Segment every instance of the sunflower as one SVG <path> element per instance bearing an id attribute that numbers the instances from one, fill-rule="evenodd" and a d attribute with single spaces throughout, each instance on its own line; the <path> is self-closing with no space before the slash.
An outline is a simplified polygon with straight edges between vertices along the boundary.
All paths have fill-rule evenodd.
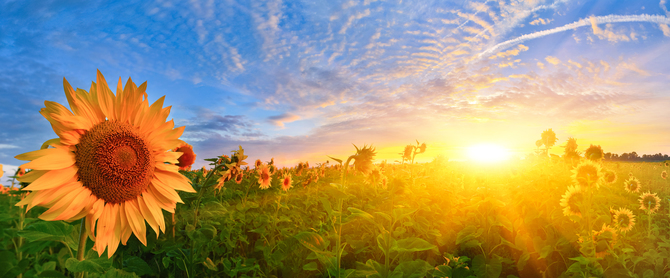
<path id="1" fill-rule="evenodd" d="M 51 124 L 59 138 L 48 140 L 43 149 L 18 155 L 16 159 L 31 161 L 19 167 L 33 169 L 18 180 L 32 183 L 23 190 L 32 191 L 17 206 L 28 205 L 27 210 L 37 205 L 50 208 L 38 217 L 44 220 L 59 220 L 72 221 L 86 217 L 85 226 L 88 236 L 95 241 L 95 249 L 100 256 L 107 248 L 108 258 L 114 254 L 120 242 L 125 244 L 132 233 L 146 246 L 146 221 L 157 234 L 166 229 L 162 209 L 174 213 L 176 202 L 183 202 L 175 190 L 195 193 L 187 178 L 178 173 L 178 166 L 164 163 L 177 164 L 181 153 L 167 152 L 185 142 L 178 140 L 185 127 L 175 128 L 173 120 L 165 122 L 171 107 L 162 108 L 164 96 L 149 106 L 146 91 L 146 82 L 138 87 L 129 78 L 124 88 L 119 78 L 116 95 L 109 89 L 102 74 L 97 71 L 97 83 L 91 84 L 90 93 L 80 89 L 74 90 L 64 78 L 65 94 L 72 112 L 59 103 L 46 101 L 40 112 Z"/>
<path id="2" fill-rule="evenodd" d="M 236 183 L 239 184 L 243 181 L 243 178 L 244 176 L 242 172 L 241 172 L 237 174 L 235 180 Z"/>
<path id="3" fill-rule="evenodd" d="M 3 166 L 4 165 L 0 164 L 0 178 L 4 175 Z"/>
<path id="4" fill-rule="evenodd" d="M 631 193 L 638 193 L 640 189 L 640 185 L 641 185 L 640 181 L 636 178 L 632 176 L 629 179 L 624 182 L 624 186 L 625 190 Z"/>
<path id="5" fill-rule="evenodd" d="M 257 172 L 259 176 L 258 182 L 261 189 L 267 189 L 270 187 L 272 178 L 268 168 L 267 165 L 261 163 L 261 164 L 257 170 Z"/>
<path id="6" fill-rule="evenodd" d="M 599 258 L 604 258 L 608 253 L 609 255 L 609 250 L 613 248 L 617 238 L 617 234 L 615 229 L 605 224 L 604 223 L 600 231 L 593 231 L 593 241 L 595 245 L 596 257 Z"/>
<path id="7" fill-rule="evenodd" d="M 599 145 L 590 145 L 590 146 L 585 152 L 585 158 L 595 162 L 602 160 L 604 157 L 604 153 L 601 146 Z"/>
<path id="8" fill-rule="evenodd" d="M 605 173 L 604 178 L 605 182 L 606 182 L 609 184 L 615 183 L 617 179 L 617 175 L 615 171 L 611 170 L 607 170 Z"/>
<path id="9" fill-rule="evenodd" d="M 255 168 L 257 169 L 262 165 L 262 161 L 259 159 L 258 158 L 255 162 Z"/>
<path id="10" fill-rule="evenodd" d="M 541 135 L 542 144 L 543 144 L 547 147 L 552 147 L 558 139 L 557 138 L 555 132 L 552 131 L 552 129 L 548 129 L 548 130 L 543 131 Z"/>
<path id="11" fill-rule="evenodd" d="M 660 201 L 661 201 L 659 197 L 657 197 L 656 193 L 651 194 L 650 192 L 646 192 L 641 195 L 639 200 L 641 205 L 639 209 L 645 210 L 648 214 L 652 214 L 656 212 L 660 207 Z"/>
<path id="12" fill-rule="evenodd" d="M 670 164 L 669 162 L 666 162 L 664 163 L 667 168 Z"/>
<path id="13" fill-rule="evenodd" d="M 287 173 L 283 176 L 282 181 L 282 187 L 281 185 L 282 190 L 287 191 L 291 188 L 292 188 L 292 177 L 290 173 Z"/>
<path id="14" fill-rule="evenodd" d="M 15 175 L 18 179 L 18 177 L 23 177 L 21 176 L 25 175 L 25 169 L 19 167 L 17 170 L 17 171 Z"/>
<path id="15" fill-rule="evenodd" d="M 375 148 L 365 146 L 360 149 L 354 145 L 357 150 L 357 153 L 351 157 L 355 160 L 354 164 L 354 168 L 362 173 L 366 176 L 371 173 L 373 166 L 373 161 L 375 154 L 376 156 Z"/>
<path id="16" fill-rule="evenodd" d="M 599 183 L 603 178 L 603 174 L 600 165 L 597 164 L 589 160 L 585 160 L 576 167 L 573 171 L 572 179 L 574 183 L 582 187 L 583 189 L 587 189 L 595 185 L 595 189 L 599 188 Z"/>
<path id="17" fill-rule="evenodd" d="M 625 233 L 632 230 L 632 229 L 635 224 L 635 215 L 628 209 L 624 208 L 620 208 L 620 209 L 615 211 L 613 221 L 614 219 L 614 224 L 617 229 L 622 233 Z"/>
<path id="18" fill-rule="evenodd" d="M 584 195 L 581 187 L 576 185 L 572 185 L 567 187 L 566 193 L 562 197 L 560 204 L 564 208 L 563 211 L 565 216 L 575 215 L 581 217 L 581 211 L 579 207 L 582 203 L 584 199 Z"/>
<path id="19" fill-rule="evenodd" d="M 173 149 L 173 152 L 181 152 L 182 154 L 178 159 L 178 163 L 175 165 L 179 166 L 179 170 L 184 170 L 188 171 L 190 170 L 192 165 L 195 161 L 196 159 L 196 155 L 193 151 L 193 150 L 192 146 L 186 143 L 182 143 L 184 144 L 180 144 L 177 148 Z"/>
<path id="20" fill-rule="evenodd" d="M 668 175 L 669 174 L 665 171 L 662 171 L 661 173 L 661 177 L 664 179 L 666 179 Z"/>

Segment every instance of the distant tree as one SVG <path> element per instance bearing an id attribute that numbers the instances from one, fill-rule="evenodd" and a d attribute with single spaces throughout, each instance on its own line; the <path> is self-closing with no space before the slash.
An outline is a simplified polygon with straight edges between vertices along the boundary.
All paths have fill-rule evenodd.
<path id="1" fill-rule="evenodd" d="M 612 158 L 612 153 L 610 152 L 608 152 L 604 154 L 605 161 L 606 160 L 611 160 Z"/>

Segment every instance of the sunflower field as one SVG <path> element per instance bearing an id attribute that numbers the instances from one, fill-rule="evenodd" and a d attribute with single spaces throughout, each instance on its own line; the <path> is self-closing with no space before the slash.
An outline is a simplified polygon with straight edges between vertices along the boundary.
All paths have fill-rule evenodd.
<path id="1" fill-rule="evenodd" d="M 545 151 L 557 141 L 551 128 L 543 133 L 536 154 L 525 159 L 493 164 L 452 161 L 439 156 L 429 163 L 416 164 L 413 160 L 431 146 L 419 143 L 405 147 L 398 163 L 375 163 L 375 147 L 354 145 L 350 157 L 326 157 L 321 161 L 279 168 L 274 161 L 249 160 L 242 146 L 216 157 L 203 159 L 210 164 L 198 170 L 190 169 L 196 158 L 191 146 L 178 139 L 184 130 L 168 120 L 169 108 L 163 108 L 163 97 L 150 106 L 146 99 L 146 84 L 119 83 L 114 95 L 100 73 L 89 91 L 74 89 L 64 80 L 65 91 L 72 112 L 59 103 L 47 102 L 41 113 L 51 124 L 58 138 L 46 141 L 39 150 L 18 155 L 17 159 L 28 161 L 11 177 L 11 188 L 3 187 L 0 196 L 0 277 L 422 277 L 670 277 L 670 191 L 667 176 L 668 162 L 629 163 L 604 161 L 600 146 L 591 146 L 582 158 L 572 143 L 567 144 L 565 157 L 551 156 Z"/>

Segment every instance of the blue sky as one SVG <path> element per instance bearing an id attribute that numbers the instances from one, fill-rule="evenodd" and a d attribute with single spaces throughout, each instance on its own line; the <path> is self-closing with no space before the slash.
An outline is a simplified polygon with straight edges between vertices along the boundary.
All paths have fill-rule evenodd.
<path id="1" fill-rule="evenodd" d="M 299 161 L 322 162 L 330 155 L 343 157 L 355 151 L 352 145 L 375 144 L 380 158 L 394 160 L 403 147 L 417 140 L 428 143 L 428 152 L 422 159 L 429 161 L 439 153 L 458 160 L 467 146 L 477 143 L 494 143 L 520 154 L 531 151 L 542 130 L 553 128 L 562 144 L 569 137 L 575 137 L 582 151 L 591 144 L 600 144 L 606 152 L 670 153 L 670 88 L 670 21 L 669 4 L 664 1 L 410 1 L 406 0 L 374 1 L 146 1 L 124 2 L 77 1 L 3 1 L 0 5 L 0 160 L 6 171 L 22 163 L 13 156 L 36 149 L 55 135 L 48 123 L 38 112 L 46 100 L 66 103 L 61 80 L 65 77 L 73 87 L 88 90 L 98 68 L 110 84 L 129 77 L 138 84 L 147 81 L 149 98 L 152 102 L 163 95 L 177 126 L 186 126 L 182 139 L 193 145 L 198 156 L 197 167 L 205 165 L 203 159 L 229 153 L 241 144 L 251 159 L 274 160 L 283 165 L 296 165 Z"/>

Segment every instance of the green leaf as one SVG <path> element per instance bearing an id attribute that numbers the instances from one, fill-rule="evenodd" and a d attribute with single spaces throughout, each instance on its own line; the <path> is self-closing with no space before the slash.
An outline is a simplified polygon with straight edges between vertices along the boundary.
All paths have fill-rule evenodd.
<path id="1" fill-rule="evenodd" d="M 409 210 L 402 208 L 396 208 L 392 210 L 394 221 L 395 222 L 397 222 L 407 217 L 417 211 L 418 209 Z"/>
<path id="2" fill-rule="evenodd" d="M 487 264 L 483 255 L 479 254 L 474 258 L 472 262 L 473 270 L 477 276 L 477 277 L 481 277 L 498 278 L 502 271 L 502 261 L 499 257 L 495 257 L 489 260 Z"/>
<path id="3" fill-rule="evenodd" d="M 518 271 L 522 271 L 530 258 L 530 253 L 526 251 L 525 250 L 519 258 L 516 265 L 517 265 L 517 267 Z"/>
<path id="4" fill-rule="evenodd" d="M 414 237 L 412 238 L 408 238 L 397 240 L 395 245 L 390 249 L 399 252 L 413 252 L 429 250 L 438 248 L 436 246 L 430 243 L 423 239 Z"/>
<path id="5" fill-rule="evenodd" d="M 136 275 L 140 276 L 144 276 L 144 275 L 153 273 L 153 271 L 149 265 L 143 260 L 141 258 L 134 256 L 132 256 L 124 260 L 124 266 L 123 270 L 130 272 L 134 272 Z"/>
<path id="6" fill-rule="evenodd" d="M 63 242 L 70 248 L 76 250 L 78 247 L 78 236 L 75 231 L 75 227 L 63 221 L 40 221 L 32 224 L 21 231 L 19 231 L 19 235 L 29 241 L 54 241 Z"/>
<path id="7" fill-rule="evenodd" d="M 394 270 L 394 272 L 399 271 L 403 273 L 403 278 L 417 278 L 426 277 L 426 273 L 433 268 L 429 263 L 420 259 L 412 261 L 405 261 L 399 264 Z"/>
<path id="8" fill-rule="evenodd" d="M 345 199 L 349 197 L 350 195 L 346 193 L 341 190 L 335 185 L 331 183 L 330 186 L 325 186 L 322 192 L 326 194 L 328 196 L 338 199 Z"/>
<path id="9" fill-rule="evenodd" d="M 46 271 L 42 271 L 37 277 L 41 277 L 56 278 L 64 278 L 68 276 L 66 276 L 60 272 L 53 270 L 44 270 Z"/>
<path id="10" fill-rule="evenodd" d="M 336 161 L 341 165 L 342 165 L 342 160 L 340 159 L 335 158 L 330 156 L 327 156 L 330 158 Z"/>
<path id="11" fill-rule="evenodd" d="M 318 267 L 316 262 L 313 261 L 307 264 L 303 265 L 303 270 L 308 271 L 314 271 L 318 270 Z"/>
<path id="12" fill-rule="evenodd" d="M 432 274 L 433 277 L 436 278 L 447 278 L 452 277 L 452 268 L 446 265 L 440 265 L 436 267 L 435 270 Z"/>
<path id="13" fill-rule="evenodd" d="M 472 225 L 468 225 L 462 230 L 457 234 L 456 244 L 459 245 L 462 243 L 478 237 L 483 233 L 483 229 L 478 229 L 476 226 Z"/>
<path id="14" fill-rule="evenodd" d="M 70 271 L 75 273 L 80 272 L 99 273 L 99 274 L 103 273 L 112 266 L 112 260 L 105 258 L 92 259 L 88 259 L 81 261 L 76 260 L 78 259 L 72 258 L 68 258 L 65 263 L 65 267 Z"/>
<path id="15" fill-rule="evenodd" d="M 346 222 L 350 221 L 356 218 L 361 218 L 375 225 L 379 224 L 374 220 L 374 216 L 366 212 L 356 208 L 352 207 L 348 207 L 347 209 L 351 212 L 351 215 L 350 215 L 345 218 Z"/>
<path id="16" fill-rule="evenodd" d="M 329 253 L 325 251 L 326 244 L 324 239 L 318 234 L 313 232 L 309 232 L 303 231 L 293 237 L 296 239 L 304 246 L 314 252 L 320 254 Z"/>
<path id="17" fill-rule="evenodd" d="M 136 275 L 136 274 L 113 268 L 112 268 L 104 274 L 101 278 L 140 278 L 140 276 Z"/>

